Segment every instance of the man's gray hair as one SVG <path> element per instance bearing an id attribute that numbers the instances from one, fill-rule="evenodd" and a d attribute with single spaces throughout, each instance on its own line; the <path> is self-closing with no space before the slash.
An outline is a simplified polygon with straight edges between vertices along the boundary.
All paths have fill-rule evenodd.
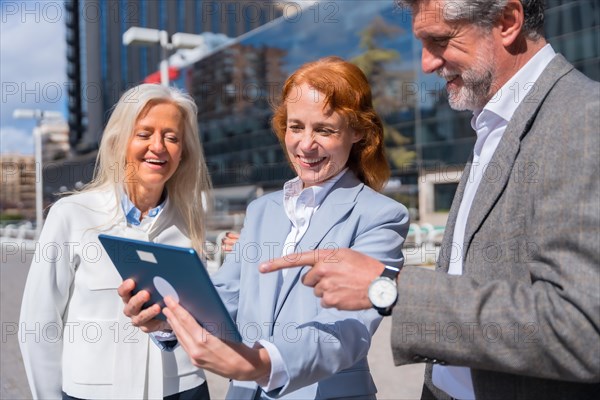
<path id="1" fill-rule="evenodd" d="M 427 1 L 435 1 L 439 2 L 439 6 L 443 11 L 444 18 L 448 21 L 466 21 L 475 24 L 484 28 L 491 28 L 498 17 L 506 5 L 509 0 L 397 0 L 398 4 L 402 7 L 413 9 L 420 3 Z M 524 21 L 523 32 L 529 39 L 536 40 L 543 36 L 545 0 L 520 0 L 524 10 Z"/>

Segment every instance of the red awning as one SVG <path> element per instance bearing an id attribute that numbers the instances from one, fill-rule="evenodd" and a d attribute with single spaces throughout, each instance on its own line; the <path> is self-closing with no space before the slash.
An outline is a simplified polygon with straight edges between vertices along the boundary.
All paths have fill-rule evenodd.
<path id="1" fill-rule="evenodd" d="M 161 83 L 160 72 L 161 71 L 157 71 L 149 75 L 144 79 L 144 83 L 152 83 L 159 84 Z M 169 80 L 172 81 L 178 79 L 180 74 L 178 69 L 174 67 L 170 66 L 172 67 L 169 67 L 168 72 Z"/>

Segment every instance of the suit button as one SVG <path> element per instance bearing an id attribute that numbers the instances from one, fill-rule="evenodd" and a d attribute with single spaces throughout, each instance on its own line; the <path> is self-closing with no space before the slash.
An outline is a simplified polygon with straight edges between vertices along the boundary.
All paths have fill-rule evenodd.
<path id="1" fill-rule="evenodd" d="M 434 358 L 435 359 L 433 359 L 430 361 L 434 364 L 437 364 L 438 362 L 438 360 Z"/>
<path id="2" fill-rule="evenodd" d="M 441 360 L 439 362 L 440 365 L 446 365 L 447 363 L 445 361 Z"/>

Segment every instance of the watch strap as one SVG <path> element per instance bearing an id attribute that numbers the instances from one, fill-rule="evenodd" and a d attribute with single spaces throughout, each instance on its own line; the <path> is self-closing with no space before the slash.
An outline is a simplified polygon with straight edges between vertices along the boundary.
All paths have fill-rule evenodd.
<path id="1" fill-rule="evenodd" d="M 385 266 L 384 270 L 383 271 L 380 276 L 389 278 L 395 281 L 400 271 L 400 269 L 396 267 L 389 266 Z"/>

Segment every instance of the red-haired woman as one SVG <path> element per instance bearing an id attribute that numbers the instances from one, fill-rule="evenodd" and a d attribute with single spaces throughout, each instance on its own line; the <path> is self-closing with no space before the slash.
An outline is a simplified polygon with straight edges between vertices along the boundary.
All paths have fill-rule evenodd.
<path id="1" fill-rule="evenodd" d="M 196 365 L 232 379 L 227 398 L 244 399 L 271 398 L 375 398 L 376 388 L 369 371 L 367 357 L 372 335 L 382 319 L 377 310 L 350 312 L 323 308 L 312 289 L 301 284 L 304 268 L 291 269 L 284 273 L 262 275 L 257 269 L 260 263 L 274 257 L 291 256 L 304 250 L 349 247 L 367 254 L 396 269 L 403 264 L 401 248 L 408 229 L 408 214 L 405 207 L 379 193 L 389 175 L 389 168 L 384 153 L 382 123 L 373 108 L 370 89 L 365 75 L 354 65 L 335 57 L 329 57 L 301 66 L 284 84 L 281 104 L 276 108 L 272 123 L 275 131 L 297 177 L 285 183 L 283 190 L 261 197 L 249 205 L 246 220 L 238 242 L 213 280 L 226 306 L 237 323 L 245 342 L 238 344 L 224 342 L 213 336 L 196 323 L 182 307 L 167 299 L 168 308 L 163 310 L 180 343 Z M 136 325 L 147 326 L 157 313 L 139 309 L 146 299 L 144 294 L 128 297 L 133 283 L 127 280 L 119 290 L 127 302 L 126 311 Z"/>

